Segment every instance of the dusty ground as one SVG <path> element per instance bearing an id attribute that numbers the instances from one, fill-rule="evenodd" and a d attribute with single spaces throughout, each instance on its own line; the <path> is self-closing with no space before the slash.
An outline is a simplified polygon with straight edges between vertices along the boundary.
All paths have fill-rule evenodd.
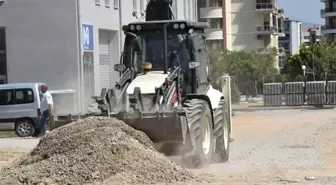
<path id="1" fill-rule="evenodd" d="M 198 174 L 210 173 L 216 175 L 217 183 L 212 183 L 212 185 L 228 184 L 233 185 L 252 185 L 256 184 L 260 185 L 305 184 L 325 184 L 336 185 L 336 109 L 328 110 L 290 110 L 243 112 L 236 112 L 234 120 L 234 141 L 231 145 L 230 162 L 225 164 L 216 164 L 212 165 L 207 169 L 192 171 Z M 25 140 L 24 146 L 16 146 L 23 148 L 28 145 L 33 146 L 36 140 Z M 0 140 L 0 151 L 3 146 Z M 197 184 L 193 182 L 189 184 Z M 11 143 L 8 139 L 7 142 Z"/>
<path id="2" fill-rule="evenodd" d="M 249 185 L 256 184 L 260 185 L 291 184 L 325 184 L 336 185 L 336 110 L 330 109 L 328 110 L 290 110 L 268 111 L 244 112 L 237 112 L 234 121 L 234 135 L 235 141 L 231 144 L 230 162 L 226 164 L 214 164 L 208 169 L 201 170 L 196 173 L 208 173 L 215 174 L 224 178 L 220 184 L 227 182 L 232 185 Z"/>

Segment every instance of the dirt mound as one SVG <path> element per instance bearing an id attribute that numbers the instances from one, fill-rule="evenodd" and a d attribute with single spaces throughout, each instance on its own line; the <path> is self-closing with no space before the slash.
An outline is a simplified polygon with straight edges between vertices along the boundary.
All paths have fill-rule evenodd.
<path id="1" fill-rule="evenodd" d="M 4 169 L 0 173 L 0 185 L 25 184 L 65 184 L 69 185 L 82 184 L 147 184 L 164 183 L 183 182 L 196 178 L 190 172 L 172 162 L 164 156 L 160 154 L 152 147 L 152 143 L 145 134 L 130 127 L 118 120 L 110 118 L 96 117 L 92 117 L 84 120 L 78 121 L 55 130 L 42 139 L 36 148 L 9 167 Z"/>

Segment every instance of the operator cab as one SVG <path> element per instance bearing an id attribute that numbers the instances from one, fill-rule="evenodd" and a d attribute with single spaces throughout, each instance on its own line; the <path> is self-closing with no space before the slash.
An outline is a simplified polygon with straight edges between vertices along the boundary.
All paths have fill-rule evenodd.
<path id="1" fill-rule="evenodd" d="M 180 66 L 184 79 L 185 83 L 191 82 L 190 66 L 198 67 L 199 64 L 200 66 L 198 70 L 198 80 L 206 82 L 208 74 L 207 71 L 208 62 L 206 52 L 204 32 L 204 28 L 207 28 L 207 23 L 196 23 L 184 21 L 171 20 L 167 21 L 158 21 L 138 22 L 130 23 L 129 25 L 123 26 L 123 30 L 126 36 L 125 41 L 123 57 L 121 62 L 126 68 L 134 68 L 137 74 L 142 75 L 144 70 L 148 70 L 149 65 L 151 71 L 160 72 L 165 74 L 171 72 L 176 66 Z M 146 69 L 143 68 L 145 64 Z"/>

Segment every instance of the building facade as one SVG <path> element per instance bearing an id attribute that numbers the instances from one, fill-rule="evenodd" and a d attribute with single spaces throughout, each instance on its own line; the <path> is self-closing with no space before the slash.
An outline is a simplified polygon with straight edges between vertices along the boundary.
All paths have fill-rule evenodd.
<path id="1" fill-rule="evenodd" d="M 144 20 L 148 0 L 43 0 L 11 0 L 0 4 L 0 83 L 45 82 L 51 90 L 60 90 L 73 89 L 75 98 L 73 112 L 66 111 L 66 113 L 86 113 L 91 101 L 91 97 L 100 94 L 101 88 L 112 88 L 120 74 L 113 70 L 113 65 L 119 63 L 120 53 L 122 52 L 124 35 L 121 30 L 123 24 L 127 24 L 131 22 Z M 184 3 L 179 3 L 175 0 L 174 7 L 178 19 L 196 20 L 197 16 L 196 7 L 196 0 L 184 0 Z"/>
<path id="2" fill-rule="evenodd" d="M 320 0 L 325 4 L 325 8 L 321 10 L 321 17 L 325 19 L 325 24 L 326 25 L 322 26 L 322 33 L 325 37 L 327 39 L 335 39 L 336 31 L 336 0 Z"/>
<path id="3" fill-rule="evenodd" d="M 302 42 L 302 43 L 306 43 L 305 44 L 308 48 L 311 44 L 316 43 L 318 43 L 322 41 L 325 38 L 322 31 L 322 27 L 320 26 L 313 26 L 315 27 L 308 28 L 304 28 L 300 31 L 303 33 L 301 33 L 302 37 L 301 36 Z"/>
<path id="4" fill-rule="evenodd" d="M 276 59 L 275 67 L 279 68 L 278 61 L 279 56 L 283 55 L 284 51 L 278 48 L 278 37 L 284 34 L 283 26 L 284 16 L 283 10 L 278 8 L 278 4 L 276 0 L 255 0 L 251 1 L 231 0 L 207 0 L 203 1 L 200 1 L 199 7 L 200 11 L 199 18 L 200 21 L 207 21 L 210 25 L 210 27 L 207 31 L 207 42 L 210 47 L 223 47 L 229 50 L 240 51 L 240 50 L 251 51 L 256 51 L 259 53 L 276 53 Z"/>
<path id="5" fill-rule="evenodd" d="M 302 41 L 302 31 L 301 33 L 302 28 L 302 24 L 300 21 L 285 19 L 284 24 L 284 28 L 285 36 L 280 37 L 278 38 L 279 42 L 279 48 L 283 48 L 283 51 L 284 49 L 286 55 L 279 56 L 279 68 L 283 68 L 287 59 L 287 56 L 293 55 L 298 53 L 299 52 Z"/>

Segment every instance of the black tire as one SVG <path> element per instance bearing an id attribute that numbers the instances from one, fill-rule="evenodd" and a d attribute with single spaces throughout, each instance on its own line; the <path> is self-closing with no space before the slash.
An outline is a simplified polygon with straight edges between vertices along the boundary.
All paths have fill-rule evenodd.
<path id="1" fill-rule="evenodd" d="M 189 100 L 184 104 L 187 108 L 187 113 L 189 118 L 189 122 L 190 127 L 189 128 L 191 140 L 195 145 L 195 153 L 191 156 L 184 156 L 182 160 L 184 164 L 188 164 L 192 168 L 200 168 L 207 167 L 211 162 L 213 151 L 214 144 L 213 131 L 213 123 L 212 118 L 211 111 L 207 102 L 203 100 L 193 99 L 194 100 Z M 208 145 L 207 150 L 204 150 L 203 142 L 205 137 L 204 135 L 205 129 L 203 128 L 207 128 L 208 134 L 208 138 L 210 143 L 206 144 Z M 207 127 L 204 126 L 207 125 Z"/>
<path id="2" fill-rule="evenodd" d="M 15 133 L 20 137 L 28 137 L 33 136 L 33 135 L 35 132 L 35 126 L 31 120 L 27 119 L 22 119 L 24 120 L 20 120 L 16 121 L 15 126 Z"/>
<path id="3" fill-rule="evenodd" d="M 214 114 L 215 129 L 214 130 L 214 136 L 216 139 L 216 145 L 215 152 L 213 160 L 215 162 L 224 163 L 222 162 L 227 162 L 229 158 L 230 140 L 230 130 L 228 118 L 228 111 L 225 104 L 225 100 L 223 99 L 221 100 L 220 100 L 219 104 Z"/>

